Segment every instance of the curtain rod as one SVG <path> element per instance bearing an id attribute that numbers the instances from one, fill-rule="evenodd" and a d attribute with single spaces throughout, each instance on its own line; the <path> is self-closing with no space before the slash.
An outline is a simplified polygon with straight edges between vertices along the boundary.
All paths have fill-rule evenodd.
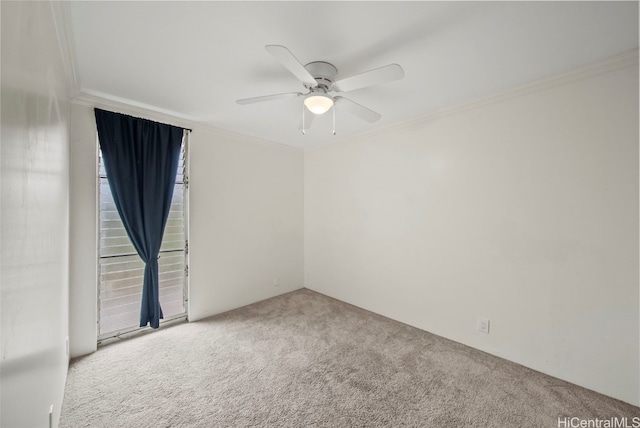
<path id="1" fill-rule="evenodd" d="M 157 121 L 142 117 L 135 116 L 119 112 L 115 112 L 98 108 L 99 107 L 94 107 L 94 110 L 97 110 L 108 111 L 112 113 L 116 113 L 124 116 L 128 116 L 136 119 L 145 120 L 165 125 L 177 127 L 189 132 L 193 132 L 192 128 L 188 128 L 171 124 Z"/>

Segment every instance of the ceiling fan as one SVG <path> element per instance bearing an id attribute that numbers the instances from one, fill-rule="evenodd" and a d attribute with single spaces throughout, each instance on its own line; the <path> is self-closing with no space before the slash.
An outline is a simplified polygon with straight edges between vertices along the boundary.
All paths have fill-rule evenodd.
<path id="1" fill-rule="evenodd" d="M 336 80 L 338 73 L 337 68 L 330 63 L 323 61 L 314 61 L 303 66 L 288 48 L 280 45 L 268 45 L 264 48 L 296 77 L 302 82 L 307 92 L 292 92 L 248 98 L 237 100 L 238 104 L 242 105 L 282 99 L 304 97 L 303 108 L 302 132 L 305 133 L 305 108 L 316 115 L 324 114 L 335 105 L 340 108 L 366 121 L 373 123 L 381 118 L 380 114 L 349 99 L 338 95 L 332 95 L 336 92 L 340 93 L 401 79 L 405 76 L 401 66 L 397 64 L 391 64 L 348 77 Z M 335 109 L 334 111 L 334 135 L 335 133 Z M 311 115 L 308 126 L 315 115 Z"/>

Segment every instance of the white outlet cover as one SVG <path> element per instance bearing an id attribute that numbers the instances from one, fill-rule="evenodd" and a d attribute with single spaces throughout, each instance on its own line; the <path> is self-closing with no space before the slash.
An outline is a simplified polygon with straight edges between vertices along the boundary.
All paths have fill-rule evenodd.
<path id="1" fill-rule="evenodd" d="M 483 332 L 481 333 L 489 334 L 490 328 L 490 321 L 488 318 L 482 317 L 478 317 L 477 323 L 477 327 L 478 331 Z"/>

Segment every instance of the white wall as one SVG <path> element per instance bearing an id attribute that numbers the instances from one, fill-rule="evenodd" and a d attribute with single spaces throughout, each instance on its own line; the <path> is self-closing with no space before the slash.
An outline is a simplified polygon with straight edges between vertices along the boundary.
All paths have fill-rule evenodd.
<path id="1" fill-rule="evenodd" d="M 190 317 L 195 320 L 303 287 L 303 152 L 299 149 L 265 142 L 233 134 L 202 131 L 193 131 L 191 143 L 190 230 Z"/>
<path id="2" fill-rule="evenodd" d="M 72 358 L 92 352 L 96 349 L 96 280 L 96 235 L 96 129 L 93 106 L 177 125 L 193 128 L 190 143 L 191 170 L 190 175 L 190 211 L 189 318 L 195 320 L 303 287 L 303 155 L 302 150 L 221 131 L 201 128 L 182 120 L 95 98 L 81 97 L 72 104 L 71 161 L 71 214 L 73 229 L 71 244 L 70 340 Z M 273 286 L 276 277 L 280 285 Z"/>
<path id="3" fill-rule="evenodd" d="M 53 405 L 53 427 L 58 422 L 68 364 L 66 345 L 68 326 L 69 177 L 68 172 L 69 148 L 68 126 L 69 116 L 68 91 L 61 53 L 57 41 L 51 6 L 48 2 L 2 2 L 1 7 L 1 73 L 2 107 L 1 130 L 1 265 L 1 390 L 0 424 L 4 427 L 49 427 L 49 408 Z"/>
<path id="4" fill-rule="evenodd" d="M 638 173 L 638 74 L 637 51 L 630 61 L 618 61 L 528 88 L 493 100 L 321 148 L 305 151 L 305 271 L 308 288 L 639 406 L 640 402 L 639 382 Z M 475 330 L 478 315 L 491 318 L 489 336 Z"/>
<path id="5" fill-rule="evenodd" d="M 72 225 L 70 239 L 70 286 L 69 303 L 70 307 L 69 320 L 70 354 L 72 358 L 94 352 L 97 348 L 97 285 L 98 281 L 97 258 L 98 239 L 97 222 L 97 163 L 98 153 L 96 135 L 97 134 L 93 109 L 87 106 L 71 103 L 70 154 L 70 224 Z"/>

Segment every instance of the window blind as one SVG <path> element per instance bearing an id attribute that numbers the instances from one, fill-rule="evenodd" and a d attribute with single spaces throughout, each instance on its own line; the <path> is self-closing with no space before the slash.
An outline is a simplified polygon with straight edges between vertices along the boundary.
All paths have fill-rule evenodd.
<path id="1" fill-rule="evenodd" d="M 99 290 L 98 294 L 99 326 L 99 339 L 101 339 L 137 329 L 139 322 L 144 265 L 130 241 L 118 213 L 110 190 L 101 155 L 99 161 Z M 187 185 L 186 166 L 186 150 L 183 142 L 169 216 L 165 229 L 159 256 L 159 295 L 165 321 L 185 315 L 186 279 L 186 245 L 185 193 Z"/>

